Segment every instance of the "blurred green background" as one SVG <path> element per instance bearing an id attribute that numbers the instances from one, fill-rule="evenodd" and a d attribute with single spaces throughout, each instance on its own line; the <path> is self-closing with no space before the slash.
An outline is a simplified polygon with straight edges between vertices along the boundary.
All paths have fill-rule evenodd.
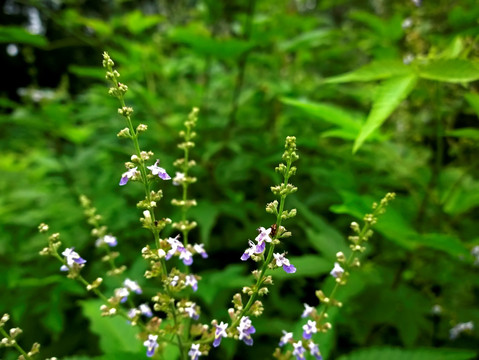
<path id="1" fill-rule="evenodd" d="M 336 359 L 365 348 L 386 346 L 403 348 L 396 359 L 411 359 L 415 348 L 426 348 L 417 359 L 472 359 L 478 350 L 479 331 L 450 340 L 448 330 L 458 323 L 472 321 L 479 326 L 479 276 L 470 249 L 479 244 L 478 95 L 479 63 L 479 7 L 476 0 L 428 1 L 417 7 L 412 1 L 360 0 L 179 0 L 173 1 L 5 0 L 0 15 L 0 60 L 3 68 L 0 89 L 0 313 L 10 312 L 13 324 L 25 330 L 20 341 L 26 348 L 36 340 L 43 345 L 42 357 L 122 359 L 143 358 L 144 350 L 126 324 L 99 318 L 98 303 L 79 286 L 59 272 L 58 262 L 37 255 L 46 242 L 36 229 L 41 221 L 62 234 L 64 246 L 73 246 L 88 262 L 83 275 L 91 280 L 105 271 L 77 198 L 82 193 L 90 197 L 119 242 L 120 262 L 129 266 L 126 274 L 142 283 L 145 302 L 155 293 L 156 283 L 141 278 L 146 264 L 138 253 L 151 239 L 138 223 L 141 212 L 135 207 L 143 189 L 135 182 L 119 189 L 118 182 L 133 148 L 115 135 L 124 126 L 114 99 L 109 97 L 101 63 L 101 52 L 108 51 L 117 64 L 123 82 L 128 85 L 127 103 L 135 109 L 134 120 L 149 125 L 149 130 L 141 139 L 143 149 L 152 149 L 170 174 L 174 173 L 172 162 L 183 154 L 176 147 L 178 132 L 193 105 L 201 108 L 193 157 L 199 165 L 192 171 L 199 181 L 190 188 L 199 205 L 190 212 L 199 225 L 190 238 L 206 243 L 210 258 L 194 262 L 193 269 L 202 276 L 196 300 L 202 307 L 202 321 L 225 320 L 232 295 L 251 281 L 247 272 L 253 267 L 238 260 L 259 226 L 269 226 L 273 221 L 263 206 L 274 198 L 268 188 L 280 179 L 273 171 L 282 153 L 285 135 L 297 136 L 300 159 L 294 183 L 300 190 L 288 199 L 288 206 L 298 208 L 298 216 L 287 226 L 295 236 L 284 245 L 298 271 L 290 276 L 278 270 L 270 295 L 264 299 L 266 313 L 256 321 L 253 349 L 228 339 L 209 357 L 220 359 L 270 359 L 283 329 L 301 331 L 298 321 L 305 302 L 317 305 L 313 291 L 333 285 L 328 276 L 338 250 L 347 251 L 348 224 L 361 218 L 386 192 L 395 191 L 398 196 L 380 222 L 363 260 L 363 267 L 351 276 L 351 282 L 339 295 L 346 305 L 330 315 L 334 330 L 316 338 L 326 359 Z M 169 203 L 181 190 L 165 183 L 161 214 L 177 220 L 181 214 Z M 362 354 L 367 359 L 391 358 L 394 349 Z M 104 284 L 107 295 L 121 282 L 112 278 Z M 1 359 L 16 359 L 13 353 L 0 349 Z M 441 305 L 441 313 L 431 312 L 434 305 Z"/>

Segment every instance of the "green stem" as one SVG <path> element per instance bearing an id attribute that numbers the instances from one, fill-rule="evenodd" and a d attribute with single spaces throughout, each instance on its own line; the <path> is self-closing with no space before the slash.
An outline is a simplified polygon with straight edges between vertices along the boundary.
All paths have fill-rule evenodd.
<path id="1" fill-rule="evenodd" d="M 13 348 L 14 346 L 17 350 L 19 352 L 23 355 L 26 360 L 32 360 L 32 356 L 31 358 L 23 349 L 20 345 L 18 345 L 17 341 L 10 336 L 4 329 L 3 327 L 0 327 L 0 333 L 5 337 L 11 341 L 13 341 Z"/>

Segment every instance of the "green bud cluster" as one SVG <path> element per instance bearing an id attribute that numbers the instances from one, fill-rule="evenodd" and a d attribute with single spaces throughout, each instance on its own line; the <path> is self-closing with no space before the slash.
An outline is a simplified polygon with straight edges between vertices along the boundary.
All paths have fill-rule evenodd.
<path id="1" fill-rule="evenodd" d="M 20 360 L 31 360 L 36 355 L 40 352 L 40 344 L 36 342 L 32 345 L 31 350 L 27 352 L 18 344 L 17 339 L 19 335 L 23 333 L 22 329 L 18 327 L 10 328 L 8 332 L 4 329 L 5 324 L 9 321 L 10 317 L 6 312 L 0 319 L 0 335 L 4 337 L 0 341 L 0 347 L 14 347 L 21 355 L 17 358 Z"/>

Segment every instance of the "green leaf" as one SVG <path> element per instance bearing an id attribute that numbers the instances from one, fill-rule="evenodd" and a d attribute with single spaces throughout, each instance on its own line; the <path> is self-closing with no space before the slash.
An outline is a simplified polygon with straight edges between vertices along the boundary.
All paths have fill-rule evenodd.
<path id="1" fill-rule="evenodd" d="M 430 233 L 431 234 L 421 234 L 418 238 L 414 239 L 418 244 L 442 251 L 446 252 L 452 256 L 458 257 L 462 255 L 467 256 L 469 252 L 463 244 L 458 238 L 451 235 Z"/>
<path id="2" fill-rule="evenodd" d="M 139 353 L 143 353 L 140 341 L 136 339 L 137 332 L 135 328 L 128 324 L 124 318 L 118 316 L 110 318 L 102 317 L 100 313 L 100 306 L 104 303 L 100 300 L 88 300 L 80 302 L 84 314 L 90 321 L 90 327 L 91 331 L 99 336 L 100 340 L 100 347 L 103 352 L 107 354 L 122 352 L 134 353 L 130 355 L 136 359 L 147 357 L 139 355 Z"/>
<path id="3" fill-rule="evenodd" d="M 199 225 L 201 238 L 201 242 L 208 246 L 211 232 L 213 227 L 215 224 L 219 213 L 218 208 L 211 203 L 207 201 L 200 201 L 197 206 L 190 209 L 190 213 L 191 217 L 195 219 Z"/>
<path id="4" fill-rule="evenodd" d="M 418 66 L 419 75 L 421 78 L 443 82 L 459 83 L 475 81 L 479 79 L 479 64 L 477 61 L 473 61 L 462 59 L 441 59 L 433 61 Z"/>
<path id="5" fill-rule="evenodd" d="M 469 104 L 473 109 L 477 116 L 479 117 L 479 94 L 475 93 L 467 93 L 469 94 L 465 94 L 465 98 Z"/>
<path id="6" fill-rule="evenodd" d="M 409 75 L 392 78 L 383 82 L 379 87 L 375 96 L 372 109 L 355 142 L 353 148 L 353 153 L 357 151 L 368 137 L 383 124 L 383 123 L 409 94 L 415 86 L 417 81 L 417 77 L 414 73 Z"/>
<path id="7" fill-rule="evenodd" d="M 361 124 L 360 120 L 341 108 L 332 104 L 311 102 L 306 100 L 300 100 L 284 97 L 280 100 L 285 104 L 298 108 L 304 111 L 329 123 L 351 130 L 359 131 Z"/>
<path id="8" fill-rule="evenodd" d="M 404 64 L 402 61 L 396 60 L 382 60 L 378 61 L 372 62 L 354 71 L 341 75 L 325 79 L 324 83 L 335 83 L 358 82 L 381 80 L 411 74 L 414 72 L 413 68 Z"/>
<path id="9" fill-rule="evenodd" d="M 47 39 L 41 35 L 37 35 L 29 33 L 26 29 L 16 26 L 0 26 L 0 43 L 12 43 L 25 44 L 34 46 L 39 47 L 45 47 L 48 43 Z"/>
<path id="10" fill-rule="evenodd" d="M 137 35 L 143 32 L 147 29 L 152 27 L 156 25 L 162 21 L 163 17 L 156 15 L 147 15 L 143 14 L 140 10 L 134 10 L 126 15 L 124 18 L 124 21 L 128 29 L 132 34 Z"/>
<path id="11" fill-rule="evenodd" d="M 97 79 L 104 79 L 105 77 L 105 70 L 97 66 L 91 67 L 84 66 L 70 65 L 68 69 L 70 73 L 74 74 L 80 77 L 85 77 Z"/>
<path id="12" fill-rule="evenodd" d="M 385 360 L 383 359 L 392 360 L 467 360 L 472 359 L 476 356 L 475 352 L 470 350 L 452 349 L 441 348 L 439 349 L 433 348 L 413 349 L 409 350 L 396 348 L 383 347 L 379 348 L 363 349 L 341 357 L 338 360 Z"/>
<path id="13" fill-rule="evenodd" d="M 302 33 L 298 36 L 291 39 L 289 39 L 278 44 L 278 49 L 281 51 L 290 51 L 298 49 L 304 49 L 324 44 L 329 42 L 332 34 L 331 30 L 320 29 Z"/>
<path id="14" fill-rule="evenodd" d="M 296 267 L 297 271 L 291 274 L 287 273 L 281 268 L 274 270 L 273 275 L 274 279 L 286 279 L 301 277 L 316 277 L 323 274 L 327 273 L 331 270 L 333 265 L 331 261 L 329 261 L 324 258 L 320 256 L 314 255 L 303 255 L 305 256 L 294 257 L 292 256 L 288 258 L 292 264 Z"/>
<path id="15" fill-rule="evenodd" d="M 479 129 L 473 128 L 460 128 L 462 129 L 458 129 L 447 131 L 446 135 L 451 137 L 468 138 L 470 139 L 479 140 Z"/>

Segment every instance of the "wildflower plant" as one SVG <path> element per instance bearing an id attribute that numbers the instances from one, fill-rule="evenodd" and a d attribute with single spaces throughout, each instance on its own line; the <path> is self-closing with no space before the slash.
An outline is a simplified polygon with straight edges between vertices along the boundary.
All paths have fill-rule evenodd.
<path id="1" fill-rule="evenodd" d="M 232 307 L 224 312 L 223 318 L 204 321 L 197 301 L 192 298 L 201 285 L 199 276 L 191 272 L 189 266 L 198 258 L 207 259 L 208 255 L 203 243 L 190 243 L 190 233 L 198 224 L 188 219 L 188 210 L 198 203 L 189 197 L 189 186 L 197 181 L 190 171 L 197 163 L 191 158 L 199 109 L 193 108 L 184 124 L 185 128 L 180 132 L 182 156 L 173 163 L 179 169 L 173 178 L 150 150 L 140 148 L 140 135 L 148 129 L 146 124 L 133 124 L 133 109 L 125 104 L 124 96 L 129 87 L 119 81 L 120 75 L 108 53 L 103 53 L 103 62 L 107 79 L 112 83 L 108 93 L 119 101 L 118 114 L 124 118 L 126 127 L 119 131 L 118 137 L 130 139 L 134 152 L 126 163 L 118 184 L 121 188 L 138 183 L 144 188 L 144 197 L 136 203 L 142 214 L 139 222 L 150 234 L 150 240 L 140 251 L 148 266 L 144 277 L 157 285 L 157 289 L 149 301 L 143 300 L 143 290 L 136 279 L 124 277 L 126 266 L 116 264 L 120 253 L 114 250 L 120 241 L 101 223 L 102 218 L 86 196 L 81 196 L 80 200 L 96 246 L 101 252 L 102 260 L 107 266 L 106 274 L 120 279 L 121 284 L 108 295 L 101 289 L 103 277 L 90 281 L 83 277 L 82 270 L 90 264 L 72 247 L 63 246 L 59 233 L 51 233 L 48 225 L 41 223 L 38 230 L 48 236 L 48 245 L 39 254 L 53 256 L 60 262 L 60 269 L 104 302 L 99 311 L 105 317 L 121 316 L 128 324 L 137 328 L 147 357 L 162 358 L 168 345 L 178 348 L 179 359 L 199 359 L 230 338 L 253 347 L 255 332 L 254 319 L 262 314 L 264 309 L 262 298 L 268 294 L 275 272 L 295 273 L 297 269 L 288 256 L 288 242 L 292 234 L 285 226 L 286 221 L 297 216 L 297 209 L 286 209 L 286 198 L 298 190 L 290 181 L 297 171 L 295 164 L 299 157 L 294 136 L 287 136 L 281 163 L 274 169 L 281 177 L 281 182 L 271 187 L 271 191 L 276 199 L 266 204 L 266 212 L 274 217 L 272 223 L 258 228 L 253 240 L 247 240 L 244 252 L 238 255 L 238 261 L 254 264 L 253 281 L 232 296 Z M 292 332 L 283 331 L 279 346 L 293 348 L 282 355 L 278 348 L 274 355 L 280 359 L 293 357 L 304 360 L 308 354 L 317 359 L 322 358 L 315 336 L 331 328 L 327 313 L 330 306 L 343 306 L 334 296 L 340 287 L 346 285 L 350 271 L 360 265 L 360 255 L 365 249 L 364 245 L 372 234 L 371 228 L 395 194 L 389 194 L 364 218 L 365 224 L 362 228 L 356 223 L 352 223 L 351 254 L 347 257 L 342 253 L 337 253 L 337 261 L 330 273 L 336 280 L 335 286 L 327 298 L 320 289 L 316 293 L 322 305 L 320 309 L 306 304 L 301 318 L 306 319 L 301 339 L 296 342 Z M 161 187 L 171 184 L 180 188 L 181 197 L 170 202 L 181 209 L 181 217 L 174 221 L 163 215 L 158 207 L 163 196 Z M 3 345 L 16 347 L 24 359 L 29 359 L 39 350 L 36 344 L 28 354 L 15 343 L 16 332 L 9 334 L 2 328 L 6 321 L 2 318 L 0 330 L 5 337 Z M 164 237 L 162 232 L 169 224 L 176 232 L 172 236 Z"/>

